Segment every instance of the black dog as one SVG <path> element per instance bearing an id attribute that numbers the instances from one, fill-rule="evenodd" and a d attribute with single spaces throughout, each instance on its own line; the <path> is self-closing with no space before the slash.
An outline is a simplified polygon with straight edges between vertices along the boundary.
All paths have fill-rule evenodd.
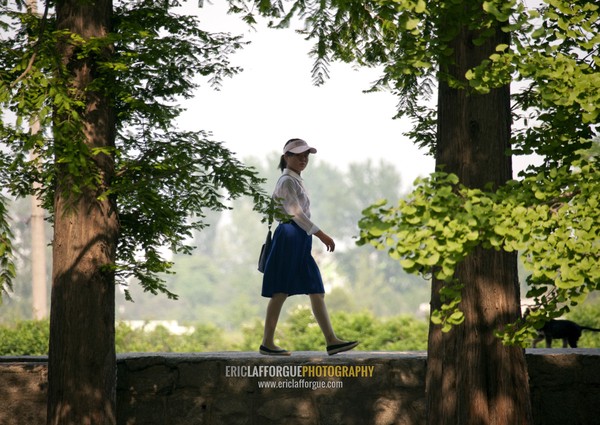
<path id="1" fill-rule="evenodd" d="M 546 323 L 542 329 L 538 330 L 538 336 L 533 341 L 533 348 L 535 348 L 537 343 L 545 339 L 547 348 L 551 348 L 553 339 L 563 339 L 563 348 L 567 348 L 567 344 L 572 348 L 576 348 L 578 340 L 581 336 L 583 330 L 588 330 L 598 332 L 600 332 L 600 329 L 593 328 L 579 325 L 573 321 L 567 320 L 551 320 Z"/>

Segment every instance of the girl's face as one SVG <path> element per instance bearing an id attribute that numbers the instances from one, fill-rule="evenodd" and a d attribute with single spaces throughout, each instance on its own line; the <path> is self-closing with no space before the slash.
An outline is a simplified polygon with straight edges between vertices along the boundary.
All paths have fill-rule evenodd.
<path id="1" fill-rule="evenodd" d="M 307 167 L 309 160 L 309 156 L 310 152 L 308 151 L 302 153 L 296 154 L 292 153 L 288 153 L 285 155 L 286 159 L 287 168 L 299 174 Z"/>

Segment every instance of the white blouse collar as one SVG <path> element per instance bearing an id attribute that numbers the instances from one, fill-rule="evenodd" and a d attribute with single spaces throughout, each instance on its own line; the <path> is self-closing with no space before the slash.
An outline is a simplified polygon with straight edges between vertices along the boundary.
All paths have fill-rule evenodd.
<path id="1" fill-rule="evenodd" d="M 297 173 L 292 170 L 286 168 L 283 170 L 283 174 L 285 175 L 289 175 L 292 177 L 293 177 L 302 182 L 303 180 L 301 176 Z"/>

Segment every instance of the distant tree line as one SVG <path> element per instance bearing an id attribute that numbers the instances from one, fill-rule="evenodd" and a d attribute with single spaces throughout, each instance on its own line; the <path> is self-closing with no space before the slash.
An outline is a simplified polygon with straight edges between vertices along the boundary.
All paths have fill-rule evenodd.
<path id="1" fill-rule="evenodd" d="M 329 229 L 339 246 L 334 255 L 324 254 L 319 245 L 315 243 L 314 254 L 322 268 L 331 311 L 351 312 L 368 311 L 379 318 L 401 314 L 427 314 L 419 311 L 420 305 L 428 300 L 430 290 L 426 281 L 404 272 L 399 264 L 385 253 L 366 247 L 358 247 L 355 243 L 358 232 L 357 224 L 364 207 L 380 199 L 387 199 L 393 202 L 402 197 L 401 188 L 403 184 L 400 172 L 390 162 L 376 162 L 369 160 L 341 168 L 315 156 L 311 163 L 311 171 L 306 178 L 313 202 L 313 219 L 323 227 Z M 206 211 L 205 222 L 210 225 L 199 232 L 194 232 L 192 244 L 195 248 L 192 255 L 175 255 L 169 259 L 174 262 L 173 273 L 164 276 L 169 291 L 179 296 L 177 300 L 168 299 L 163 293 L 156 296 L 146 292 L 132 279 L 127 288 L 133 298 L 133 302 L 125 300 L 121 286 L 117 291 L 117 319 L 137 320 L 177 320 L 184 323 L 203 322 L 231 330 L 240 329 L 243 324 L 262 318 L 263 310 L 260 288 L 262 275 L 255 269 L 258 253 L 268 226 L 261 221 L 264 217 L 255 211 L 250 199 L 237 199 L 230 204 L 231 209 L 224 212 Z M 12 227 L 19 243 L 15 247 L 18 265 L 18 272 L 12 294 L 5 298 L 0 317 L 0 323 L 31 318 L 31 308 L 29 203 L 23 200 L 11 204 Z M 259 174 L 267 179 L 263 189 L 269 194 L 279 175 L 277 168 L 278 154 L 274 153 L 265 159 L 247 158 L 245 162 L 255 167 Z M 299 304 L 306 303 L 305 297 L 297 297 Z M 48 225 L 48 244 L 51 239 L 51 230 Z M 292 302 L 286 311 L 294 309 Z"/>

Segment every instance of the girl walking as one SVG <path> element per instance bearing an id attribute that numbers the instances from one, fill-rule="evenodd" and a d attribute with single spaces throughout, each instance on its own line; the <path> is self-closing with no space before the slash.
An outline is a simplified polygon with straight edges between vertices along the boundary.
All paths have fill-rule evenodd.
<path id="1" fill-rule="evenodd" d="M 319 269 L 311 253 L 313 234 L 325 245 L 328 252 L 335 251 L 335 241 L 311 221 L 310 202 L 301 175 L 309 163 L 309 155 L 317 152 L 315 148 L 309 146 L 303 139 L 291 139 L 285 144 L 279 166 L 282 172 L 274 190 L 273 197 L 283 216 L 288 216 L 289 220 L 280 222 L 274 232 L 272 246 L 266 262 L 262 288 L 262 296 L 271 298 L 267 307 L 263 339 L 259 352 L 264 355 L 286 356 L 292 353 L 274 344 L 274 335 L 282 307 L 288 296 L 300 294 L 309 295 L 313 313 L 325 338 L 327 353 L 331 355 L 350 350 L 358 345 L 358 341 L 345 341 L 338 338 L 332 327 L 324 299 L 324 287 Z"/>

